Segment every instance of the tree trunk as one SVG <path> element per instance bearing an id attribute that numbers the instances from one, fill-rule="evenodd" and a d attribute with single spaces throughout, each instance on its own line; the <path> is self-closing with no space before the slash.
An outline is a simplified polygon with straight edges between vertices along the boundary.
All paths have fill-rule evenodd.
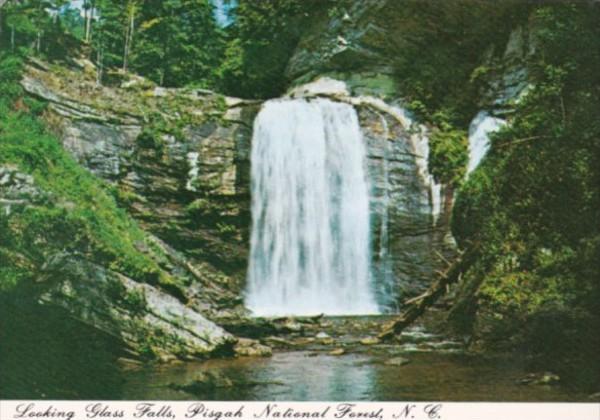
<path id="1" fill-rule="evenodd" d="M 39 31 L 37 32 L 36 45 L 36 51 L 39 56 L 41 49 L 41 41 L 42 35 L 41 31 Z"/>
<path id="2" fill-rule="evenodd" d="M 128 71 L 129 58 L 132 48 L 133 39 L 135 26 L 135 13 L 131 11 L 129 18 L 129 22 L 126 31 L 125 43 L 123 63 L 123 71 L 126 72 Z"/>
<path id="3" fill-rule="evenodd" d="M 443 211 L 443 217 L 441 221 L 443 223 L 442 226 L 450 226 L 450 221 L 452 212 L 454 197 L 455 188 L 451 185 L 445 185 L 443 191 L 444 199 L 442 213 Z"/>
<path id="4" fill-rule="evenodd" d="M 90 12 L 88 8 L 88 4 L 87 0 L 83 0 L 83 18 L 85 22 L 84 36 L 85 42 L 90 42 L 88 38 L 88 33 L 90 22 L 89 18 L 90 14 Z"/>
<path id="5" fill-rule="evenodd" d="M 427 291 L 418 297 L 410 299 L 404 302 L 402 306 L 403 310 L 399 316 L 393 321 L 385 325 L 382 332 L 377 336 L 382 340 L 388 340 L 399 334 L 408 326 L 418 318 L 442 296 L 446 293 L 448 286 L 459 281 L 464 273 L 468 270 L 475 261 L 479 253 L 479 246 L 473 245 L 463 253 L 443 272 L 438 273 L 437 279 Z"/>
<path id="6" fill-rule="evenodd" d="M 96 86 L 101 86 L 102 82 L 103 72 L 103 55 L 101 47 L 99 47 L 97 51 L 97 64 L 96 62 L 97 68 Z"/>
<path id="7" fill-rule="evenodd" d="M 86 42 L 90 43 L 92 40 L 92 27 L 95 11 L 95 6 L 94 2 L 91 2 L 90 11 L 86 28 L 86 31 L 85 36 Z"/>
<path id="8" fill-rule="evenodd" d="M 127 70 L 128 63 L 127 62 L 128 58 L 129 40 L 129 26 L 126 30 L 125 37 L 124 49 L 123 58 L 123 71 L 126 72 Z"/>
<path id="9" fill-rule="evenodd" d="M 14 26 L 11 25 L 11 51 L 15 52 L 14 51 L 15 47 L 15 30 Z"/>
<path id="10" fill-rule="evenodd" d="M 88 0 L 85 3 L 86 7 L 85 16 L 85 42 L 90 44 L 92 33 L 92 27 L 93 19 L 95 11 L 95 3 Z"/>
<path id="11" fill-rule="evenodd" d="M 130 17 L 129 33 L 128 52 L 128 60 L 130 55 L 133 48 L 133 44 L 135 25 L 135 13 L 132 13 Z"/>

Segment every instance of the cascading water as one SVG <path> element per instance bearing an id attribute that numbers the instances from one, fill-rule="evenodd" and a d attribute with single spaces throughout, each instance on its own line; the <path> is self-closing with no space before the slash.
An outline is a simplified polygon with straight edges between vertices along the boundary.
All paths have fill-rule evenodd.
<path id="1" fill-rule="evenodd" d="M 467 171 L 467 175 L 477 168 L 477 167 L 487 152 L 490 146 L 490 142 L 489 135 L 500 130 L 507 123 L 502 119 L 493 117 L 484 111 L 480 111 L 471 123 L 469 129 L 469 158 Z"/>
<path id="2" fill-rule="evenodd" d="M 352 106 L 323 99 L 294 99 L 290 100 L 273 100 L 265 103 L 255 122 L 252 146 L 252 222 L 251 247 L 246 296 L 246 304 L 255 315 L 362 314 L 377 313 L 378 309 L 371 286 L 370 253 L 369 191 L 365 167 L 366 154 L 356 112 Z"/>

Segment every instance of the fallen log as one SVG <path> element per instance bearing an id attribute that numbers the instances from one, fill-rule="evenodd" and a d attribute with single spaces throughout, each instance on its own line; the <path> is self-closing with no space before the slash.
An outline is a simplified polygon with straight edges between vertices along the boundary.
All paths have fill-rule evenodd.
<path id="1" fill-rule="evenodd" d="M 381 341 L 389 340 L 398 335 L 418 318 L 442 296 L 446 293 L 450 285 L 459 281 L 462 276 L 475 261 L 478 254 L 478 247 L 472 246 L 458 256 L 456 260 L 443 272 L 437 271 L 437 280 L 432 284 L 426 292 L 419 296 L 409 299 L 402 304 L 403 309 L 401 313 L 397 318 L 383 326 L 382 331 L 378 336 Z"/>

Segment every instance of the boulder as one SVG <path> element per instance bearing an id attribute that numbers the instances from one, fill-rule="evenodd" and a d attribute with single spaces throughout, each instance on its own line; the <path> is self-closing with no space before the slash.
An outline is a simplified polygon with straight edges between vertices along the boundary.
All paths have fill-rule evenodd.
<path id="1" fill-rule="evenodd" d="M 374 337 L 366 337 L 360 340 L 360 344 L 369 346 L 379 344 L 380 342 L 380 340 L 378 338 Z"/>
<path id="2" fill-rule="evenodd" d="M 272 349 L 269 347 L 260 343 L 259 341 L 245 338 L 239 338 L 234 348 L 235 353 L 239 356 L 262 357 L 268 357 L 272 355 Z"/>
<path id="3" fill-rule="evenodd" d="M 389 359 L 384 362 L 385 365 L 396 366 L 402 366 L 407 364 L 411 362 L 407 359 L 402 357 L 395 357 L 390 359 Z"/>
<path id="4" fill-rule="evenodd" d="M 40 286 L 45 289 L 39 298 L 41 304 L 61 308 L 71 317 L 90 327 L 120 339 L 122 343 L 141 358 L 157 358 L 164 361 L 180 358 L 185 359 L 204 358 L 210 356 L 232 354 L 236 338 L 168 293 L 152 285 L 137 282 L 121 274 L 76 256 L 68 255 L 56 255 L 51 257 L 40 274 L 46 281 Z"/>

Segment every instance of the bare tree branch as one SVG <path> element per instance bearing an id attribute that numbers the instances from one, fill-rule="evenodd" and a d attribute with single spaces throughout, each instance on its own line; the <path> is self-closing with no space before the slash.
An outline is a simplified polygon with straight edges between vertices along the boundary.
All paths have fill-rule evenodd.
<path id="1" fill-rule="evenodd" d="M 408 300 L 403 303 L 403 309 L 399 316 L 391 322 L 383 326 L 381 333 L 377 336 L 382 340 L 388 340 L 401 333 L 403 329 L 407 327 L 417 319 L 443 295 L 447 292 L 451 284 L 460 281 L 463 273 L 466 272 L 476 259 L 479 251 L 478 246 L 473 245 L 464 252 L 443 272 L 437 272 L 436 280 L 426 292 L 419 296 Z"/>

